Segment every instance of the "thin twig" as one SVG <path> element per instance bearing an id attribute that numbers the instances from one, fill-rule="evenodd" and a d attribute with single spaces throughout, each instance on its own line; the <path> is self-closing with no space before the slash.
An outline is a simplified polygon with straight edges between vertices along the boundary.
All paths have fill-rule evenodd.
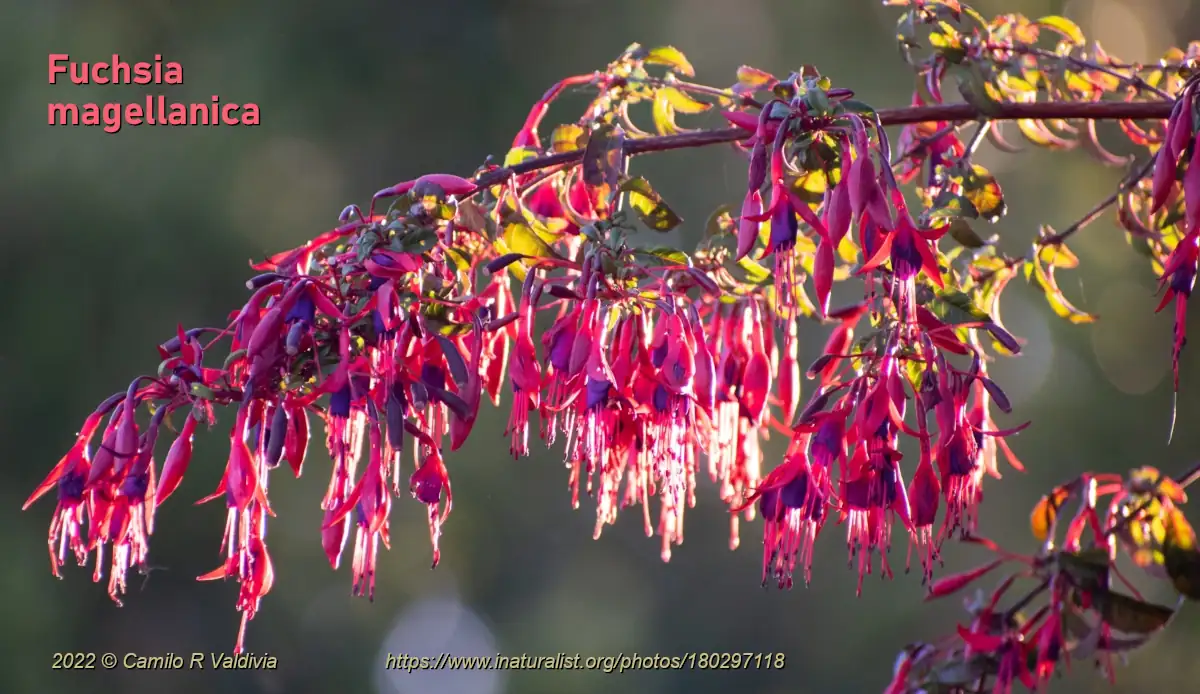
<path id="1" fill-rule="evenodd" d="M 964 161 L 970 159 L 975 153 L 982 143 L 985 136 L 992 127 L 992 121 L 988 120 L 981 123 L 978 129 L 974 132 L 971 140 L 967 143 L 963 157 Z"/>
<path id="2" fill-rule="evenodd" d="M 1076 68 L 1096 71 L 1116 78 L 1122 82 L 1127 83 L 1139 91 L 1148 91 L 1163 99 L 1171 99 L 1170 95 L 1166 92 L 1147 83 L 1136 71 L 1132 74 L 1123 74 L 1118 70 L 1123 69 L 1133 70 L 1136 66 L 1105 66 L 1093 61 L 1068 55 L 1061 55 L 1045 49 L 1026 46 L 1015 46 L 1004 49 L 1017 53 L 1029 55 L 1055 60 L 1061 60 L 1072 63 Z"/>
<path id="3" fill-rule="evenodd" d="M 1122 195 L 1148 175 L 1153 168 L 1156 157 L 1152 156 L 1145 164 L 1123 180 L 1114 193 L 1098 203 L 1094 208 L 1070 226 L 1057 233 L 1038 240 L 1038 245 L 1044 247 L 1055 245 L 1061 245 L 1065 240 L 1097 219 L 1109 208 L 1119 200 Z"/>
<path id="4" fill-rule="evenodd" d="M 1009 620 L 1014 617 L 1034 600 L 1047 590 L 1051 580 L 1047 578 L 1036 587 L 1006 610 L 1006 616 Z"/>

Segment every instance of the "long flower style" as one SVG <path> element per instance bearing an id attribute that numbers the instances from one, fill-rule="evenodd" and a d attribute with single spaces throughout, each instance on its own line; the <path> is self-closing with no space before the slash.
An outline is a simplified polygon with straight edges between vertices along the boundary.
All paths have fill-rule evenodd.
<path id="1" fill-rule="evenodd" d="M 1187 308 L 1200 263 L 1200 168 L 1197 164 L 1196 45 L 1143 69 L 1086 47 L 1078 28 L 1066 18 L 983 17 L 955 0 L 888 0 L 903 9 L 898 37 L 919 82 L 908 108 L 879 111 L 808 67 L 783 77 L 744 66 L 730 89 L 694 84 L 692 66 L 678 49 L 632 46 L 603 70 L 562 80 L 535 103 L 502 165 L 490 162 L 468 178 L 432 173 L 379 190 L 366 211 L 349 205 L 334 228 L 295 248 L 253 263 L 248 300 L 221 325 L 179 330 L 158 347 L 159 368 L 103 401 L 85 420 L 69 450 L 24 505 L 57 491 L 47 544 L 55 576 L 71 555 L 121 602 L 128 572 L 146 567 L 157 507 L 182 490 L 196 435 L 229 417 L 229 455 L 218 489 L 200 501 L 225 501 L 224 562 L 200 580 L 236 579 L 242 621 L 235 650 L 277 577 L 267 545 L 271 483 L 311 468 L 314 434 L 330 460 L 318 541 L 334 570 L 350 545 L 353 594 L 373 598 L 392 533 L 392 503 L 406 492 L 426 508 L 434 568 L 453 507 L 450 474 L 486 400 L 510 407 L 505 432 L 513 458 L 528 457 L 537 441 L 562 448 L 573 501 L 595 499 L 595 537 L 625 509 L 638 505 L 647 536 L 657 536 L 664 562 L 684 539 L 685 515 L 697 505 L 697 479 L 707 473 L 730 517 L 730 549 L 740 547 L 742 523 L 762 523 L 762 584 L 813 580 L 814 546 L 829 523 L 842 526 L 859 593 L 866 574 L 894 575 L 888 552 L 899 532 L 935 598 L 955 592 L 1010 561 L 1023 565 L 993 595 L 970 603 L 971 621 L 945 642 L 906 648 L 888 692 L 1008 690 L 1014 681 L 1036 688 L 1073 652 L 1087 610 L 1090 655 L 1129 648 L 1104 605 L 1131 598 L 1111 592 L 1112 558 L 1122 546 L 1143 567 L 1195 598 L 1200 579 L 1194 536 L 1179 510 L 1187 484 L 1144 469 L 1124 478 L 1089 474 L 1050 493 L 1034 512 L 1033 529 L 1044 548 L 1025 558 L 979 539 L 985 480 L 1001 478 L 1000 459 L 1023 471 L 1008 441 L 1029 425 L 997 426 L 1014 408 L 988 368 L 996 357 L 1019 355 L 1023 342 L 1002 326 L 998 299 L 1011 280 L 1023 274 L 1057 314 L 1079 324 L 1093 320 L 1060 292 L 1054 273 L 1078 264 L 1065 241 L 1111 205 L 1125 231 L 1153 257 L 1166 306 L 1175 302 L 1174 372 L 1177 391 Z M 1025 256 L 1007 256 L 972 226 L 999 221 L 1006 208 L 1000 184 L 971 158 L 983 140 L 1010 150 L 1000 123 L 1013 120 L 1029 142 L 1056 150 L 1081 146 L 1107 164 L 1120 163 L 1095 137 L 1098 119 L 1117 119 L 1127 140 L 1150 155 L 1090 217 L 1060 232 L 1044 229 Z M 665 233 L 684 222 L 644 178 L 629 173 L 630 155 L 730 142 L 747 163 L 747 186 L 739 207 L 718 209 L 692 251 L 635 242 L 638 228 Z M 987 546 L 1000 557 L 968 574 L 934 579 L 949 539 Z M 1051 603 L 1028 621 L 996 607 L 1014 581 L 1040 577 Z M 539 130 L 553 100 L 572 87 L 598 92 L 579 120 L 556 127 L 544 143 Z M 820 357 L 805 370 L 798 360 L 808 321 L 829 328 Z M 676 118 L 718 111 L 729 128 L 684 130 Z M 947 103 L 942 84 L 954 65 L 967 68 L 961 103 Z M 1061 507 L 1074 498 L 1083 502 L 1060 547 L 1053 543 Z M 651 101 L 656 137 L 638 127 L 628 107 Z M 773 459 L 766 442 L 780 435 L 788 441 L 782 459 Z M 851 286 L 851 304 L 833 305 L 836 284 Z M 175 433 L 160 466 L 155 451 L 162 432 Z M 886 127 L 904 125 L 893 149 Z"/>

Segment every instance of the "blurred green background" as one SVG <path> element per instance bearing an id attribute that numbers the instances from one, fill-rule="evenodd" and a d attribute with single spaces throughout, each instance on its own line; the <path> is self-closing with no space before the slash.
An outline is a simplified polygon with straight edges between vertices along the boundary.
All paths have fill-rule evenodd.
<path id="1" fill-rule="evenodd" d="M 503 413 L 488 412 L 468 445 L 448 459 L 458 500 L 444 536 L 442 565 L 431 573 L 423 507 L 402 498 L 393 513 L 393 548 L 382 555 L 376 603 L 351 598 L 349 568 L 332 573 L 317 538 L 328 459 L 316 440 L 304 479 L 276 481 L 271 542 L 278 578 L 249 634 L 248 650 L 278 656 L 276 672 L 53 672 L 55 651 L 177 653 L 230 650 L 237 627 L 234 583 L 196 585 L 194 577 L 217 566 L 223 507 L 189 505 L 215 488 L 223 463 L 221 433 L 197 436 L 197 457 L 180 493 L 160 510 L 148 584 L 135 574 L 125 608 L 117 609 L 86 571 L 69 566 L 64 582 L 51 579 L 44 542 L 53 500 L 20 514 L 20 503 L 57 460 L 94 404 L 158 363 L 154 346 L 176 327 L 218 323 L 245 300 L 246 258 L 293 246 L 335 223 L 338 210 L 386 185 L 430 171 L 470 172 L 489 154 L 501 157 L 532 102 L 557 78 L 601 67 L 632 41 L 682 48 L 708 83 L 729 84 L 743 62 L 784 74 L 807 62 L 877 106 L 908 104 L 913 84 L 893 45 L 895 13 L 874 0 L 608 0 L 286 3 L 47 2 L 6 2 L 0 51 L 7 66 L 0 96 L 5 301 L 0 430 L 6 457 L 0 494 L 5 560 L 0 567 L 0 692 L 362 692 L 468 694 L 625 691 L 699 694 L 733 687 L 762 694 L 853 694 L 882 691 L 902 645 L 953 631 L 957 604 L 923 605 L 917 576 L 869 584 L 857 600 L 838 527 L 822 536 L 813 586 L 783 593 L 758 587 L 761 524 L 743 525 L 741 550 L 727 550 L 727 516 L 706 479 L 698 509 L 688 515 L 687 542 L 665 566 L 634 510 L 593 543 L 594 506 L 572 511 L 558 449 L 517 463 L 503 455 Z M 1146 463 L 1177 471 L 1194 460 L 1200 407 L 1200 351 L 1188 352 L 1176 442 L 1167 448 L 1170 317 L 1152 315 L 1152 273 L 1106 218 L 1080 234 L 1074 248 L 1086 266 L 1059 279 L 1071 299 L 1103 317 L 1097 326 L 1069 327 L 1022 285 L 1010 288 L 1003 308 L 1007 326 L 1030 341 L 1026 355 L 993 367 L 1021 416 L 1036 423 L 1012 444 L 1030 471 L 989 482 L 981 529 L 1013 549 L 1028 546 L 1027 511 L 1042 491 L 1084 469 L 1117 471 Z M 1014 249 L 1027 244 L 1041 222 L 1063 228 L 1109 192 L 1119 176 L 1077 153 L 1002 155 L 985 145 L 977 159 L 998 174 L 1013 211 L 995 228 Z M 383 670 L 383 652 L 439 653 L 473 654 L 783 652 L 788 661 L 783 671 L 393 673 Z M 1185 0 L 993 0 L 976 4 L 983 12 L 1068 13 L 1116 56 L 1148 62 L 1197 34 L 1200 10 Z M 259 103 L 263 125 L 252 128 L 126 128 L 114 136 L 95 128 L 46 127 L 49 101 L 135 101 L 158 88 L 175 100 Z M 739 200 L 745 166 L 728 149 L 677 152 L 635 163 L 686 218 L 679 243 L 694 244 L 712 207 Z M 1083 663 L 1060 691 L 1192 691 L 1200 679 L 1200 612 L 1188 608 L 1150 650 L 1134 655 L 1112 690 Z M 47 55 L 57 51 L 79 60 L 145 60 L 157 52 L 185 67 L 181 88 L 47 86 Z M 803 325 L 804 364 L 821 348 L 826 328 Z M 982 559 L 972 548 L 950 547 L 946 572 Z M 581 97 L 552 112 L 548 124 L 577 118 Z M 776 461 L 784 444 L 775 437 L 767 449 Z"/>

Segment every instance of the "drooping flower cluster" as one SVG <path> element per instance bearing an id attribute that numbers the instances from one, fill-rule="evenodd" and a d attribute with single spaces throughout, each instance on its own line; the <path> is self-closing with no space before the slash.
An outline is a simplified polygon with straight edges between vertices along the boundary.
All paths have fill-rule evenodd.
<path id="1" fill-rule="evenodd" d="M 995 554 L 996 558 L 968 571 L 934 581 L 927 599 L 938 599 L 960 593 L 1008 564 L 1019 566 L 988 592 L 980 590 L 963 601 L 971 620 L 950 637 L 935 643 L 912 643 L 898 656 L 893 679 L 884 694 L 906 694 L 934 690 L 951 692 L 982 691 L 1010 692 L 1016 682 L 1035 692 L 1071 662 L 1095 662 L 1111 680 L 1115 677 L 1114 657 L 1143 646 L 1170 621 L 1178 608 L 1147 602 L 1115 564 L 1120 551 L 1153 576 L 1171 581 L 1182 597 L 1200 598 L 1200 562 L 1195 533 L 1178 506 L 1188 501 L 1183 486 L 1151 467 L 1135 469 L 1124 479 L 1119 475 L 1085 475 L 1055 489 L 1038 503 L 1030 517 L 1034 536 L 1044 544 L 1038 552 L 1029 556 L 1010 553 L 985 538 L 973 537 L 969 541 Z M 1000 606 L 1016 592 L 1016 587 L 1029 582 L 1035 584 L 1007 607 Z M 1071 503 L 1079 506 L 1073 517 L 1067 518 L 1060 512 Z M 1116 583 L 1121 583 L 1128 594 L 1116 591 Z M 1106 507 L 1099 500 L 1109 497 Z"/>
<path id="2" fill-rule="evenodd" d="M 740 523 L 763 516 L 763 581 L 790 588 L 797 567 L 809 582 L 815 541 L 829 522 L 843 526 L 860 590 L 866 573 L 892 574 L 887 555 L 895 530 L 905 534 L 929 580 L 946 538 L 976 534 L 985 477 L 1000 477 L 998 454 L 1022 469 L 1004 439 L 1025 427 L 998 428 L 992 415 L 1013 409 L 987 371 L 994 354 L 1016 355 L 1022 344 L 1001 325 L 998 296 L 1020 270 L 1044 291 L 1053 310 L 1077 323 L 1092 319 L 1066 301 L 1054 281 L 1054 269 L 1074 267 L 1064 233 L 1039 236 L 1028 257 L 1009 257 L 974 232 L 971 220 L 998 221 L 1006 208 L 998 182 L 971 157 L 983 136 L 1002 148 L 997 109 L 1028 106 L 1038 91 L 1033 75 L 1045 61 L 1074 65 L 1080 80 L 1115 70 L 1072 57 L 1075 28 L 1060 17 L 1030 22 L 1012 14 L 987 24 L 955 2 L 892 2 L 908 6 L 900 39 L 921 79 L 910 108 L 887 116 L 807 67 L 783 78 L 744 66 L 730 89 L 691 84 L 692 67 L 677 49 L 632 46 L 603 71 L 564 79 L 535 104 L 502 166 L 490 162 L 469 178 L 434 173 L 379 190 L 367 212 L 349 205 L 332 231 L 255 264 L 249 299 L 220 326 L 184 330 L 159 346 L 160 368 L 105 401 L 87 418 L 74 444 L 26 504 L 57 491 L 48 544 L 55 576 L 70 554 L 82 565 L 94 554 L 96 581 L 108 571 L 109 593 L 119 603 L 130 569 L 145 570 L 156 508 L 180 488 L 198 428 L 213 428 L 229 407 L 229 455 L 220 486 L 202 501 L 225 501 L 223 564 L 201 579 L 237 579 L 242 625 L 236 648 L 275 578 L 267 542 L 270 479 L 282 466 L 300 476 L 318 420 L 330 464 L 319 543 L 335 570 L 352 535 L 353 593 L 373 597 L 380 547 L 390 543 L 392 497 L 407 493 L 427 507 L 433 566 L 453 503 L 447 461 L 468 440 L 484 397 L 510 408 L 506 432 L 513 457 L 530 456 L 534 437 L 563 450 L 575 505 L 582 492 L 596 500 L 595 537 L 627 507 L 640 506 L 647 535 L 660 537 L 664 562 L 684 537 L 684 514 L 696 504 L 697 479 L 708 474 L 730 514 L 730 548 L 740 545 Z M 683 222 L 646 180 L 627 173 L 630 154 L 719 142 L 733 143 L 748 163 L 748 185 L 739 211 L 717 210 L 693 251 L 634 243 L 637 227 L 665 233 Z M 1192 166 L 1185 169 L 1182 197 L 1173 194 L 1180 161 L 1190 160 L 1194 87 L 1179 85 L 1183 98 L 1144 103 L 1147 118 L 1172 114 L 1163 134 L 1121 121 L 1132 141 L 1148 147 L 1161 140 L 1152 193 L 1137 176 L 1119 194 L 1121 222 L 1142 230 L 1141 211 L 1178 206 L 1185 228 L 1192 231 Z M 1196 234 L 1174 243 L 1147 228 L 1142 236 L 1163 256 L 1163 283 L 1183 307 L 1196 274 Z M 972 60 L 986 76 L 963 105 L 981 124 L 968 143 L 941 89 L 949 65 Z M 558 126 L 544 146 L 538 130 L 551 102 L 567 88 L 581 85 L 599 92 L 578 122 Z M 1013 111 L 1027 140 L 1057 144 L 1083 142 L 1104 159 L 1094 131 L 1069 142 L 1040 120 Z M 820 356 L 803 374 L 798 358 L 802 317 L 831 330 Z M 675 118 L 717 109 L 732 129 L 685 132 Z M 1048 56 L 1034 50 L 1040 27 L 1062 34 L 1072 46 Z M 637 128 L 628 107 L 650 101 L 658 138 Z M 928 28 L 934 52 L 922 62 L 912 57 L 916 27 Z M 762 444 L 777 433 L 789 439 L 781 462 L 767 460 Z M 164 426 L 176 436 L 159 466 L 155 446 Z M 854 286 L 847 305 L 832 305 L 837 282 Z M 885 129 L 904 124 L 895 153 Z M 1175 353 L 1182 347 L 1184 310 L 1180 307 Z M 916 181 L 918 206 L 901 186 Z M 802 398 L 804 375 L 818 387 Z"/>

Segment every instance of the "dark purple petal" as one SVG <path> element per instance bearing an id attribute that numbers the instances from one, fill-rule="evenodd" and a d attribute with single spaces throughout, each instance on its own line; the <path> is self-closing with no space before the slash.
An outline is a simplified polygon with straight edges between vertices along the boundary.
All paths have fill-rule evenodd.
<path id="1" fill-rule="evenodd" d="M 605 380 L 588 378 L 586 385 L 586 406 L 588 409 L 606 404 L 608 401 L 611 384 Z"/>

